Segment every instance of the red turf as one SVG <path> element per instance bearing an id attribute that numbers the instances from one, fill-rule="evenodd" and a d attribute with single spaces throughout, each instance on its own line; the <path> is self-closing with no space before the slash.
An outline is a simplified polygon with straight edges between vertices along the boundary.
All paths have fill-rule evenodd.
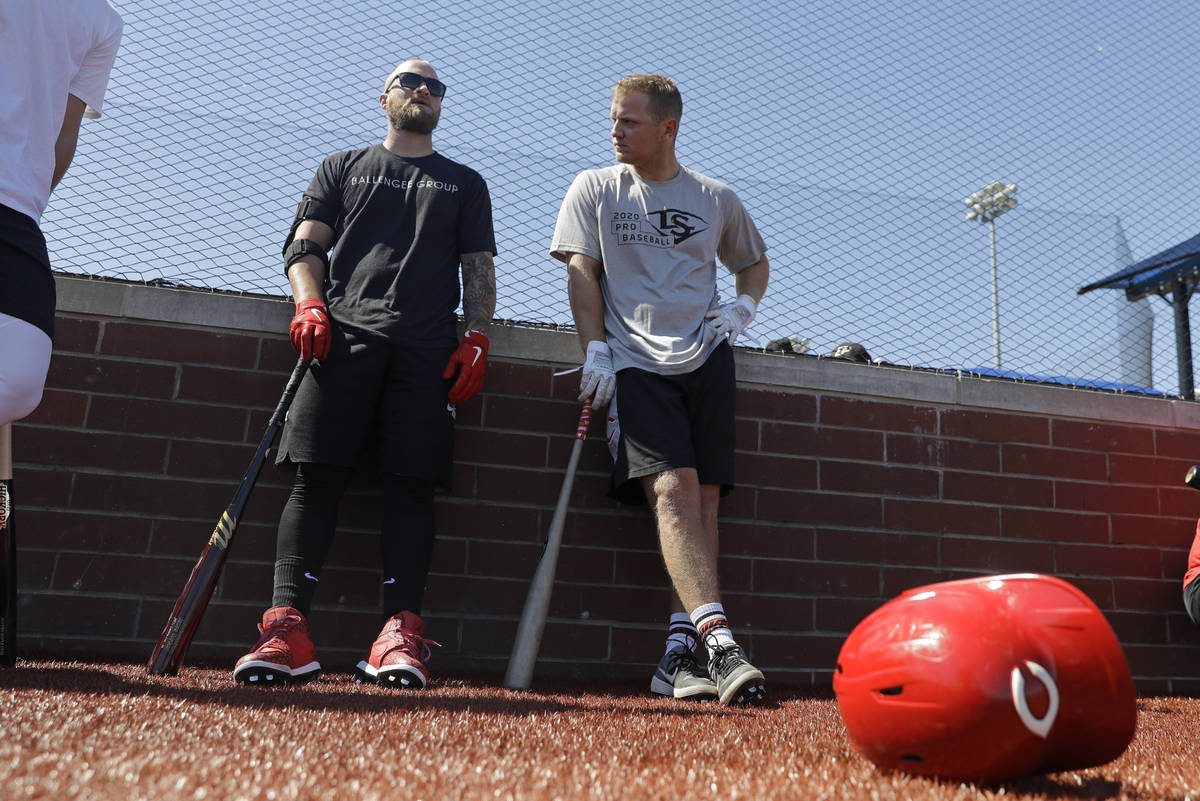
<path id="1" fill-rule="evenodd" d="M 540 681 L 536 692 L 514 692 L 499 687 L 499 677 L 435 677 L 430 690 L 414 693 L 354 684 L 350 674 L 329 674 L 306 686 L 265 690 L 235 686 L 228 671 L 184 668 L 180 677 L 146 677 L 140 666 L 20 661 L 15 669 L 0 670 L 5 732 L 0 743 L 0 799 L 338 799 L 531 799 L 823 799 L 1106 799 L 1196 801 L 1200 798 L 1200 700 L 1180 698 L 1147 698 L 1141 700 L 1138 735 L 1121 759 L 1102 767 L 983 788 L 880 773 L 851 750 L 833 700 L 776 691 L 766 709 L 746 710 L 649 697 L 640 686 Z"/>

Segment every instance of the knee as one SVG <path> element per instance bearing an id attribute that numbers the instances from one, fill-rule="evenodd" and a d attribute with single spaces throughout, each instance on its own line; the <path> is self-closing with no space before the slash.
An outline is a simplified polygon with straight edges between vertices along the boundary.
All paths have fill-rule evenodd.
<path id="1" fill-rule="evenodd" d="M 352 469 L 337 465 L 306 462 L 297 464 L 294 490 L 326 490 L 343 491 L 348 483 L 352 474 Z"/>
<path id="2" fill-rule="evenodd" d="M 657 474 L 654 478 L 655 487 L 661 487 L 665 490 L 674 493 L 699 494 L 700 486 L 696 469 L 690 468 L 674 468 L 665 470 Z"/>
<path id="3" fill-rule="evenodd" d="M 428 480 L 399 475 L 392 473 L 383 473 L 383 480 L 386 496 L 395 503 L 421 505 L 432 504 L 434 499 L 434 484 Z"/>
<path id="4" fill-rule="evenodd" d="M 675 470 L 668 470 L 656 475 L 650 483 L 651 496 L 657 508 L 682 509 L 699 502 L 699 486 L 695 478 L 694 472 Z"/>

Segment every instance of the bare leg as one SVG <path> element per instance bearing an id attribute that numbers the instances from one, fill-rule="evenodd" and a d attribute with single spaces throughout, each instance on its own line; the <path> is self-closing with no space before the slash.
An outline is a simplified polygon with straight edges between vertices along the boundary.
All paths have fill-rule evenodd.
<path id="1" fill-rule="evenodd" d="M 646 494 L 655 513 L 662 555 L 678 597 L 689 614 L 704 605 L 721 603 L 717 573 L 718 541 L 717 520 L 719 485 L 700 485 L 695 469 L 677 467 L 642 479 Z M 709 653 L 708 671 L 716 686 L 717 696 L 721 703 L 740 705 L 763 702 L 765 698 L 765 681 L 763 673 L 745 660 L 739 647 L 731 639 L 722 644 L 720 632 L 728 633 L 727 623 L 722 614 L 720 625 L 704 636 Z"/>
<path id="2" fill-rule="evenodd" d="M 691 620 L 690 612 L 702 604 L 719 601 L 717 574 L 716 504 L 704 502 L 710 494 L 714 500 L 718 497 L 718 488 L 700 486 L 695 469 L 686 468 L 666 471 L 643 479 L 643 485 L 655 516 L 660 542 L 660 549 L 674 589 L 671 600 L 672 619 L 666 644 L 667 650 L 660 662 L 651 684 L 651 690 L 654 694 L 701 700 L 719 697 L 718 687 L 696 660 L 693 651 L 699 636 Z"/>
<path id="3" fill-rule="evenodd" d="M 655 515 L 663 559 L 675 590 L 676 600 L 683 602 L 678 611 L 689 611 L 707 603 L 720 603 L 720 594 L 717 573 L 718 540 L 717 521 L 719 490 L 718 485 L 700 485 L 696 471 L 691 468 L 677 468 L 642 478 L 643 486 Z"/>

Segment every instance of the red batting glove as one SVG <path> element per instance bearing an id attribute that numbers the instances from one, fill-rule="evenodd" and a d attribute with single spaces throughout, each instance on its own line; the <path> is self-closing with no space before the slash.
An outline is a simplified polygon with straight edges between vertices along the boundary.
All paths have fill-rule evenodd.
<path id="1" fill-rule="evenodd" d="M 450 357 L 443 373 L 443 379 L 447 380 L 453 377 L 457 368 L 458 377 L 448 394 L 449 401 L 456 405 L 462 404 L 474 396 L 483 386 L 486 370 L 486 363 L 490 343 L 487 337 L 478 331 L 468 330 L 459 346 Z"/>
<path id="2" fill-rule="evenodd" d="M 329 353 L 331 341 L 331 328 L 329 315 L 325 303 L 319 300 L 305 300 L 297 303 L 296 314 L 290 323 L 290 337 L 293 347 L 303 360 L 310 361 L 315 358 L 320 361 L 325 360 Z"/>

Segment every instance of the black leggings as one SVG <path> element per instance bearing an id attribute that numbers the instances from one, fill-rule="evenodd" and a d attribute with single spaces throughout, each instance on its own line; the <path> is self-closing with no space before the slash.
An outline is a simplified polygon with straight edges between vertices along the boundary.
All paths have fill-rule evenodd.
<path id="1" fill-rule="evenodd" d="M 297 466 L 295 481 L 279 521 L 272 606 L 292 606 L 308 616 L 322 568 L 330 550 L 335 533 L 339 507 L 352 475 L 352 469 L 325 464 L 304 463 Z M 433 484 L 425 480 L 385 473 L 382 477 L 385 506 L 380 539 L 381 560 L 384 574 L 383 609 L 386 618 L 405 610 L 419 615 L 432 556 L 435 534 Z"/>
<path id="2" fill-rule="evenodd" d="M 1183 597 L 1185 609 L 1194 623 L 1200 624 L 1200 577 L 1194 579 L 1187 585 L 1183 588 Z"/>

